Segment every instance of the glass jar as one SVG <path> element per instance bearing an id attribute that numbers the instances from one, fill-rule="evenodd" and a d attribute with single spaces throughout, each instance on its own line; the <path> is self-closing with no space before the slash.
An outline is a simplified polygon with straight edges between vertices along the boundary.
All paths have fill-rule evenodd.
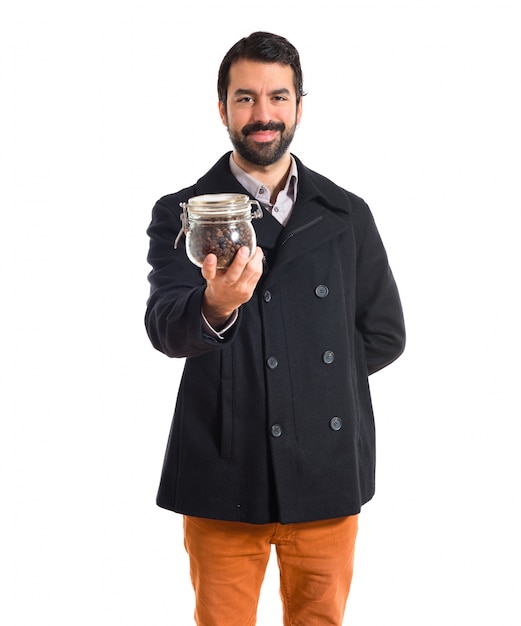
<path id="1" fill-rule="evenodd" d="M 181 217 L 182 228 L 174 244 L 176 248 L 181 235 L 185 233 L 187 257 L 196 265 L 201 267 L 206 256 L 211 253 L 217 255 L 217 267 L 221 269 L 226 268 L 232 261 L 240 247 L 247 246 L 250 250 L 250 259 L 256 250 L 256 235 L 251 220 L 255 218 L 261 218 L 263 214 L 259 203 L 247 195 L 232 193 L 209 194 L 192 197 L 186 202 L 179 203 L 183 210 Z"/>

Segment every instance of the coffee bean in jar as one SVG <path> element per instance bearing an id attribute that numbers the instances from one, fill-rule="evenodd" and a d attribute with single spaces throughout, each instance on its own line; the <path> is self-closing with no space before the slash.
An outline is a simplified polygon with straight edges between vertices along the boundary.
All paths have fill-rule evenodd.
<path id="1" fill-rule="evenodd" d="M 190 198 L 187 203 L 179 203 L 183 210 L 181 217 L 183 227 L 175 242 L 175 248 L 183 231 L 186 239 L 186 250 L 188 258 L 196 265 L 201 267 L 206 256 L 211 253 L 217 256 L 217 268 L 224 269 L 232 262 L 238 250 L 244 246 L 249 247 L 251 259 L 256 249 L 256 235 L 251 220 L 262 217 L 262 210 L 257 201 L 250 199 L 246 194 L 207 194 Z"/>

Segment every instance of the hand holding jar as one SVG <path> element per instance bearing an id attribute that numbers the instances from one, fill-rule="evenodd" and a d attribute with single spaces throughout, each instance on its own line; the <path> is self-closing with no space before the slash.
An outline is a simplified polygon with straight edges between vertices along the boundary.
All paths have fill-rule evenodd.
<path id="1" fill-rule="evenodd" d="M 250 259 L 250 249 L 244 245 L 239 250 L 231 264 L 224 271 L 217 268 L 217 257 L 213 254 L 207 255 L 202 266 L 202 274 L 207 283 L 203 301 L 203 312 L 210 325 L 214 328 L 224 325 L 234 311 L 251 298 L 263 271 L 263 251 L 258 246 Z"/>

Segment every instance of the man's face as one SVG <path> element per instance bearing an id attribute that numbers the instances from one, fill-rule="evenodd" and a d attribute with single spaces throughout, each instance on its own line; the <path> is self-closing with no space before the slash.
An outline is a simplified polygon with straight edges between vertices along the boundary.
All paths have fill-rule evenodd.
<path id="1" fill-rule="evenodd" d="M 287 152 L 301 117 L 302 101 L 297 106 L 295 89 L 293 83 L 293 71 L 291 67 L 275 63 L 263 63 L 242 59 L 231 65 L 226 109 L 221 102 L 219 108 L 222 121 L 227 126 L 230 138 L 237 153 L 246 161 L 256 165 L 265 166 L 274 164 Z"/>

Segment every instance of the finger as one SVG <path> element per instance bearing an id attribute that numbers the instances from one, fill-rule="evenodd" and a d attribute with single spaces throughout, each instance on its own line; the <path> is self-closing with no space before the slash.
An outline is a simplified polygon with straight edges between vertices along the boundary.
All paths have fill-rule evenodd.
<path id="1" fill-rule="evenodd" d="M 261 248 L 257 248 L 252 258 L 250 259 L 243 272 L 243 276 L 252 279 L 254 279 L 256 283 L 262 274 L 263 270 L 263 264 L 264 254 Z"/>
<path id="2" fill-rule="evenodd" d="M 244 302 L 250 299 L 257 284 L 263 273 L 263 262 L 264 254 L 259 248 L 254 255 L 244 268 L 240 276 L 234 285 L 241 290 L 242 296 Z"/>
<path id="3" fill-rule="evenodd" d="M 244 246 L 239 249 L 232 262 L 227 269 L 223 280 L 229 284 L 234 283 L 240 279 L 249 261 L 250 255 L 250 250 L 248 247 Z"/>
<path id="4" fill-rule="evenodd" d="M 209 254 L 205 257 L 201 271 L 202 275 L 207 281 L 214 279 L 217 271 L 217 256 L 214 254 Z"/>

